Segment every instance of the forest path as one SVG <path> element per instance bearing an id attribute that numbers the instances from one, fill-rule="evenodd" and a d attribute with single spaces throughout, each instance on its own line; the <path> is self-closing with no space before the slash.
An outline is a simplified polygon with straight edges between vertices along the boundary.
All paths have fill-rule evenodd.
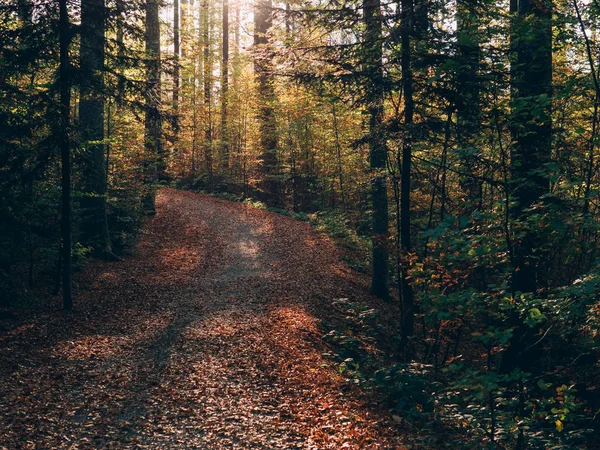
<path id="1" fill-rule="evenodd" d="M 157 196 L 157 215 L 148 222 L 134 255 L 118 262 L 92 262 L 83 274 L 83 287 L 76 300 L 76 312 L 69 314 L 54 312 L 30 317 L 0 334 L 0 448 L 302 449 L 403 449 L 400 431 L 387 412 L 369 403 L 367 398 L 333 369 L 325 367 L 322 321 L 326 318 L 333 298 L 367 296 L 366 281 L 344 267 L 334 246 L 305 223 L 252 207 L 187 192 L 164 188 Z"/>

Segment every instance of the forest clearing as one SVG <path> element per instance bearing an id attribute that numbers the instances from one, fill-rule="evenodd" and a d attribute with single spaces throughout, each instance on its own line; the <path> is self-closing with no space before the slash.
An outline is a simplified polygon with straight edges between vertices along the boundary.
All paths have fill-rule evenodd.
<path id="1" fill-rule="evenodd" d="M 200 448 L 594 450 L 600 445 L 600 0 L 0 0 L 0 448 Z"/>

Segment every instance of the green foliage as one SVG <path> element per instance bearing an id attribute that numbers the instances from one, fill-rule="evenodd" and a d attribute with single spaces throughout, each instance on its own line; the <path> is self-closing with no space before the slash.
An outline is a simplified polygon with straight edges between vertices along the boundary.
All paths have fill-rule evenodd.
<path id="1" fill-rule="evenodd" d="M 402 363 L 383 368 L 376 371 L 372 380 L 373 384 L 380 392 L 384 392 L 387 398 L 392 404 L 397 411 L 403 413 L 404 417 L 415 419 L 415 418 L 422 419 L 425 417 L 432 417 L 435 409 L 435 384 L 431 382 L 429 376 L 432 366 L 412 362 L 414 363 Z"/>

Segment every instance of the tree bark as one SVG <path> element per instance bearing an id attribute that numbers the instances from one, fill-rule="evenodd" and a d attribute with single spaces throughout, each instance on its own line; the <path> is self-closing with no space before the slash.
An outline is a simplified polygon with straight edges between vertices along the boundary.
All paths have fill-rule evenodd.
<path id="1" fill-rule="evenodd" d="M 125 60 L 125 56 L 124 51 L 125 47 L 124 38 L 125 38 L 124 27 L 125 17 L 124 19 L 125 9 L 124 0 L 116 0 L 116 34 L 117 56 L 117 62 L 120 68 L 120 73 L 118 74 L 117 93 L 117 104 L 119 109 L 123 106 L 125 98 L 125 75 L 123 72 L 122 66 Z"/>
<path id="2" fill-rule="evenodd" d="M 269 33 L 272 27 L 272 0 L 256 0 L 254 19 L 255 23 L 254 38 L 254 66 L 255 74 L 258 80 L 258 91 L 260 104 L 259 109 L 260 149 L 261 157 L 260 169 L 262 177 L 262 185 L 265 195 L 275 203 L 279 203 L 279 181 L 277 177 L 278 163 L 277 152 L 276 120 L 274 108 L 275 95 L 272 72 L 272 62 Z"/>
<path id="3" fill-rule="evenodd" d="M 61 172 L 61 185 L 62 189 L 61 200 L 62 204 L 61 225 L 62 251 L 63 307 L 67 310 L 71 310 L 73 305 L 72 292 L 72 276 L 71 229 L 72 225 L 71 218 L 71 189 L 70 144 L 69 131 L 71 91 L 69 49 L 70 41 L 69 21 L 67 5 L 67 0 L 59 0 L 59 35 L 60 55 L 59 78 L 60 102 L 60 134 Z"/>
<path id="4" fill-rule="evenodd" d="M 535 293 L 539 285 L 540 239 L 527 221 L 531 206 L 541 201 L 541 196 L 549 191 L 550 185 L 546 165 L 550 160 L 552 140 L 551 104 L 552 92 L 552 0 L 511 0 L 510 7 L 514 15 L 511 30 L 511 94 L 512 98 L 511 129 L 514 144 L 511 149 L 511 188 L 509 192 L 514 202 L 511 210 L 513 235 L 511 252 L 512 266 L 512 293 Z M 538 327 L 532 328 L 524 324 L 516 310 L 510 320 L 514 325 L 513 337 L 503 354 L 500 370 L 507 373 L 516 368 L 528 370 L 533 366 L 535 358 L 532 352 Z"/>
<path id="5" fill-rule="evenodd" d="M 204 0 L 202 7 L 204 18 L 202 33 L 204 80 L 204 87 L 205 139 L 204 146 L 205 160 L 207 172 L 209 190 L 212 189 L 213 175 L 213 153 L 212 149 L 213 141 L 212 93 L 213 87 L 213 79 L 212 70 L 213 70 L 210 39 L 211 37 L 211 30 L 210 9 L 208 0 Z"/>
<path id="6" fill-rule="evenodd" d="M 227 169 L 229 166 L 229 149 L 227 123 L 228 92 L 229 82 L 229 5 L 228 0 L 223 0 L 222 25 L 222 60 L 221 113 L 221 143 L 222 147 L 221 162 L 222 169 Z"/>
<path id="7" fill-rule="evenodd" d="M 82 156 L 82 184 L 83 196 L 80 202 L 82 213 L 81 227 L 83 243 L 92 246 L 98 255 L 112 255 L 112 249 L 108 229 L 106 209 L 106 184 L 104 130 L 104 79 L 105 9 L 104 0 L 81 0 L 81 30 L 80 61 L 82 73 L 80 90 L 79 119 L 84 142 L 84 150 Z"/>
<path id="8" fill-rule="evenodd" d="M 511 37 L 516 55 L 512 71 L 513 105 L 511 124 L 514 144 L 511 155 L 512 192 L 515 203 L 512 213 L 514 219 L 526 228 L 527 210 L 535 203 L 539 201 L 541 196 L 549 191 L 549 177 L 546 172 L 545 164 L 550 160 L 552 140 L 551 106 L 552 90 L 552 7 L 551 0 L 519 0 L 516 5 L 517 22 Z M 538 260 L 533 252 L 536 245 L 536 240 L 531 230 L 523 229 L 522 238 L 514 240 L 513 255 L 513 291 L 534 292 L 538 285 Z"/>
<path id="9" fill-rule="evenodd" d="M 478 7 L 476 0 L 459 0 L 457 7 L 457 98 L 456 104 L 457 114 L 457 140 L 459 148 L 461 171 L 460 184 L 470 204 L 469 209 L 473 209 L 473 203 L 481 204 L 482 188 L 481 182 L 477 179 L 479 153 L 477 149 L 476 137 L 480 127 L 481 119 L 480 96 L 480 84 L 478 76 L 480 60 Z"/>
<path id="10" fill-rule="evenodd" d="M 160 108 L 161 98 L 161 91 L 160 68 L 161 63 L 160 46 L 159 0 L 147 0 L 146 7 L 146 28 L 145 43 L 147 80 L 145 96 L 145 135 L 144 176 L 148 191 L 145 196 L 144 207 L 149 214 L 155 213 L 155 198 L 154 185 L 158 179 L 164 175 L 165 164 L 163 151 L 162 120 Z"/>
<path id="11" fill-rule="evenodd" d="M 402 146 L 402 160 L 400 193 L 401 197 L 400 212 L 400 244 L 403 257 L 401 272 L 402 320 L 402 335 L 404 340 L 414 335 L 414 302 L 412 286 L 409 279 L 407 258 L 412 249 L 410 228 L 411 222 L 411 173 L 413 138 L 412 133 L 414 117 L 413 80 L 412 61 L 411 38 L 413 31 L 412 19 L 414 14 L 414 0 L 402 0 L 401 23 L 401 55 L 402 77 L 405 110 L 404 111 L 404 136 Z"/>
<path id="12" fill-rule="evenodd" d="M 174 0 L 173 36 L 174 44 L 174 60 L 173 83 L 173 115 L 174 140 L 175 142 L 178 138 L 177 134 L 179 130 L 179 101 L 180 79 L 180 9 L 179 0 Z"/>
<path id="13" fill-rule="evenodd" d="M 372 214 L 372 270 L 371 293 L 380 298 L 389 298 L 389 257 L 388 253 L 389 221 L 386 175 L 387 149 L 382 128 L 384 106 L 383 68 L 381 6 L 380 0 L 364 0 L 363 4 L 365 28 L 364 40 L 365 62 L 365 69 L 368 74 L 369 80 L 366 93 L 366 100 L 369 117 L 369 132 L 370 162 Z"/>

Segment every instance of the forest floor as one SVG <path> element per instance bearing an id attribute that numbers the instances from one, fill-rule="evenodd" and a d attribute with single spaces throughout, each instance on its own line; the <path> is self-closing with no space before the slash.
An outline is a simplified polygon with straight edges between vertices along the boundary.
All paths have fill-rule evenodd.
<path id="1" fill-rule="evenodd" d="M 301 449 L 403 449 L 407 429 L 399 426 L 395 416 L 339 373 L 323 353 L 329 351 L 322 324 L 333 314 L 332 301 L 338 297 L 363 298 L 372 303 L 365 276 L 348 270 L 335 246 L 305 223 L 242 204 L 165 188 L 157 196 L 157 215 L 147 222 L 133 255 L 116 262 L 92 261 L 78 277 L 74 313 L 60 312 L 58 301 L 44 312 L 18 312 L 17 317 L 0 323 L 0 448 L 62 448 Z"/>

